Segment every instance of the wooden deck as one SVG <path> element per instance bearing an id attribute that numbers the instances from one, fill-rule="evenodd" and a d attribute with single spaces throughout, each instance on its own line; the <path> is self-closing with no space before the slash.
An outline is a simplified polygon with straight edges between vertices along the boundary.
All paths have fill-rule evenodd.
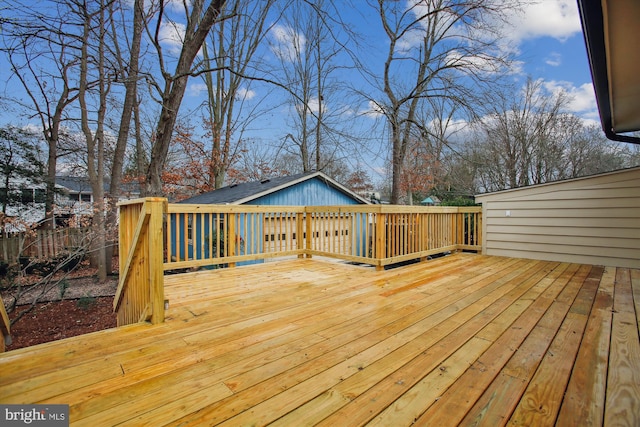
<path id="1" fill-rule="evenodd" d="M 178 426 L 213 425 L 347 426 L 368 425 L 400 426 L 496 425 L 640 425 L 640 271 L 465 254 L 454 255 L 386 271 L 312 259 L 291 260 L 248 267 L 167 276 L 165 296 L 170 301 L 165 324 L 138 324 L 0 354 L 0 403 L 69 403 L 72 425 L 102 426 L 121 425 Z"/>

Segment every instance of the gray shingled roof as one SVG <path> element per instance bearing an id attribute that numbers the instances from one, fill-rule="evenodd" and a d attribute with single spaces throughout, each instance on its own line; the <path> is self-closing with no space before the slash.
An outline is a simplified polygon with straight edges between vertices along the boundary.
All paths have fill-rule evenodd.
<path id="1" fill-rule="evenodd" d="M 71 191 L 81 193 L 91 193 L 92 191 L 90 183 L 87 177 L 61 176 L 56 176 L 56 184 L 62 186 Z M 108 189 L 108 185 L 105 183 L 105 189 Z"/>
<path id="2" fill-rule="evenodd" d="M 88 177 L 60 176 L 56 176 L 56 185 L 66 188 L 68 191 L 78 193 L 92 193 L 91 185 Z M 121 191 L 139 194 L 140 192 L 137 182 L 127 183 L 120 185 Z M 103 187 L 105 192 L 109 190 L 109 180 L 104 180 Z"/>
<path id="3" fill-rule="evenodd" d="M 285 188 L 296 183 L 317 177 L 324 180 L 335 188 L 346 193 L 350 196 L 361 200 L 361 198 L 320 172 L 308 172 L 289 176 L 272 178 L 263 180 L 238 184 L 234 184 L 206 193 L 201 194 L 179 202 L 179 203 L 198 204 L 241 204 L 274 192 L 282 188 Z"/>

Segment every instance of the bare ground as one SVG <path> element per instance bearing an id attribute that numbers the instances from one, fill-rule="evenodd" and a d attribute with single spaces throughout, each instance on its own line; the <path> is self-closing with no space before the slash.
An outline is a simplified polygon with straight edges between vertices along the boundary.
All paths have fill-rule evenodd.
<path id="1" fill-rule="evenodd" d="M 116 327 L 116 316 L 113 310 L 113 300 L 117 287 L 117 276 L 109 276 L 106 282 L 102 283 L 98 281 L 94 270 L 84 267 L 77 271 L 71 276 L 52 286 L 46 293 L 42 295 L 42 288 L 33 288 L 28 290 L 19 297 L 17 306 L 8 316 L 13 322 L 23 311 L 28 310 L 18 321 L 12 324 L 11 329 L 12 344 L 6 346 L 8 351 L 110 328 Z M 3 291 L 2 296 L 6 306 L 14 300 L 9 291 Z M 38 303 L 32 308 L 32 303 L 39 294 Z"/>

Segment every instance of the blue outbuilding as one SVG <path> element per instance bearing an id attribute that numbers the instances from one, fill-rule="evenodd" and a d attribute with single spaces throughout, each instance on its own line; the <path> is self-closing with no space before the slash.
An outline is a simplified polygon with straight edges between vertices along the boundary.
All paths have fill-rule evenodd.
<path id="1" fill-rule="evenodd" d="M 325 206 L 370 204 L 369 201 L 321 172 L 317 171 L 282 177 L 269 178 L 258 181 L 230 185 L 210 192 L 201 194 L 179 202 L 185 204 L 255 205 L 288 206 Z M 205 229 L 203 234 L 199 230 L 195 230 L 193 243 L 186 249 L 181 243 L 178 251 L 181 259 L 192 258 L 194 248 L 206 248 L 207 244 L 195 241 L 199 235 L 212 235 L 209 229 Z M 177 236 L 171 235 L 172 244 L 185 241 L 184 236 Z M 193 225 L 197 228 L 200 223 L 209 224 L 209 218 L 203 221 L 195 220 Z M 245 230 L 238 229 L 239 238 L 245 239 Z M 179 216 L 171 219 L 171 221 L 185 221 Z M 208 257 L 207 253 L 199 254 L 195 257 Z M 259 230 L 259 232 L 269 234 L 268 230 Z M 272 240 L 278 236 L 270 236 Z M 270 237 L 264 236 L 267 241 Z M 176 230 L 176 226 L 171 229 Z"/>
<path id="2" fill-rule="evenodd" d="M 294 206 L 329 206 L 336 205 L 369 204 L 370 202 L 329 177 L 321 172 L 308 172 L 290 176 L 270 178 L 257 181 L 230 185 L 210 192 L 198 195 L 182 201 L 179 203 L 198 204 L 265 205 Z"/>

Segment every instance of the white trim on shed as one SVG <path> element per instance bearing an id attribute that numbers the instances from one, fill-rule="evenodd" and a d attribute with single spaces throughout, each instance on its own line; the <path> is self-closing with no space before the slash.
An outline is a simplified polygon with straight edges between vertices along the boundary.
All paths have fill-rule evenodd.
<path id="1" fill-rule="evenodd" d="M 486 194 L 476 196 L 476 202 L 483 204 L 483 254 L 492 255 L 622 267 L 640 268 L 640 167 L 603 174 Z"/>

